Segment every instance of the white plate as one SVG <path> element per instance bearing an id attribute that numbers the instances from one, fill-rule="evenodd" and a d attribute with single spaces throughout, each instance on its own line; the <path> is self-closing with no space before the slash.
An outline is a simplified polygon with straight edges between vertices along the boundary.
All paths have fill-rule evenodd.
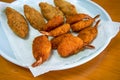
<path id="1" fill-rule="evenodd" d="M 98 55 L 105 49 L 108 44 L 109 44 L 110 40 L 109 38 L 107 39 L 103 39 L 106 41 L 102 42 L 95 42 L 99 39 L 103 36 L 103 35 L 106 36 L 107 36 L 104 30 L 103 29 L 103 33 L 100 33 L 98 34 L 99 38 L 95 39 L 93 43 L 92 44 L 96 46 L 96 49 L 94 50 L 86 50 L 79 53 L 81 54 L 73 55 L 73 56 L 68 58 L 67 60 L 59 57 L 56 53 L 54 56 L 57 57 L 55 58 L 61 61 L 57 61 L 60 63 L 56 63 L 52 66 L 56 65 L 59 65 L 64 63 L 64 66 L 60 67 L 61 68 L 56 68 L 56 70 L 65 69 L 71 68 L 82 64 L 87 62 L 92 59 Z M 92 16 L 93 17 L 98 14 L 100 14 L 100 19 L 102 20 L 111 21 L 111 19 L 107 12 L 101 7 L 95 3 L 91 1 L 85 0 L 68 0 L 68 1 L 73 3 L 77 8 L 78 11 L 82 13 L 82 12 L 85 13 L 86 13 Z M 11 48 L 8 40 L 4 31 L 1 26 L 0 24 L 0 52 L 1 56 L 2 56 L 9 61 L 20 66 L 25 67 L 27 67 L 19 63 L 19 60 L 18 62 Z M 32 5 L 36 4 L 34 0 L 32 1 L 34 2 L 29 2 L 29 0 L 23 0 L 23 1 L 21 0 L 19 4 L 18 1 L 13 2 L 12 5 L 17 5 L 19 6 L 13 8 L 17 8 L 22 6 L 20 4 L 24 3 L 23 2 L 32 6 Z M 41 0 L 38 2 L 45 1 L 43 2 L 48 2 L 52 4 L 53 4 L 52 0 Z M 70 60 L 75 59 L 73 58 L 78 58 L 78 59 L 77 60 L 68 62 Z M 84 55 L 84 57 L 79 58 L 77 57 L 82 56 L 80 55 Z M 99 36 L 99 34 L 102 35 L 102 36 Z M 67 61 L 66 63 L 63 62 Z M 106 38 L 108 37 L 103 37 Z M 36 6 L 38 6 L 37 4 Z M 34 4 L 31 4 L 32 3 Z"/>

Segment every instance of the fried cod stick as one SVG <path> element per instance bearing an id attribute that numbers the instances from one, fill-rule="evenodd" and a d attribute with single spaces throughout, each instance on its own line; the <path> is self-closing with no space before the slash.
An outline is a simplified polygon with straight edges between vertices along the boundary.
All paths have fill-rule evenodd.
<path id="1" fill-rule="evenodd" d="M 61 12 L 58 8 L 51 5 L 45 2 L 41 2 L 39 5 L 41 9 L 41 11 L 44 17 L 48 20 L 52 19 L 54 16 L 58 16 L 59 15 L 63 17 L 64 17 L 62 11 Z"/>
<path id="2" fill-rule="evenodd" d="M 27 19 L 30 23 L 32 27 L 40 31 L 41 30 L 42 30 L 45 24 L 45 21 L 43 17 L 40 13 L 41 12 L 39 12 L 33 8 L 27 5 L 24 5 L 24 13 Z"/>
<path id="3" fill-rule="evenodd" d="M 27 22 L 24 17 L 23 15 L 22 15 L 18 12 L 12 8 L 8 7 L 5 9 L 5 12 L 8 20 L 8 24 L 12 31 L 18 36 L 22 38 L 26 38 L 28 34 L 29 30 Z"/>
<path id="4" fill-rule="evenodd" d="M 63 12 L 66 17 L 77 14 L 77 13 L 76 9 L 74 5 L 64 0 L 54 0 L 54 4 L 58 7 L 59 7 L 59 9 Z"/>

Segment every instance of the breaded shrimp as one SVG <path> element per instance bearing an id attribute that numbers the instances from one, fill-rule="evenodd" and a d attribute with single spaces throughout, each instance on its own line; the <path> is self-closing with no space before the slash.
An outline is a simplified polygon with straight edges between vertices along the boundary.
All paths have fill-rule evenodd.
<path id="1" fill-rule="evenodd" d="M 78 37 L 74 36 L 67 36 L 69 37 L 64 37 L 64 39 L 62 39 L 62 40 L 59 44 L 57 50 L 61 57 L 67 57 L 76 53 L 82 49 L 83 47 L 83 40 Z"/>
<path id="2" fill-rule="evenodd" d="M 43 29 L 43 31 L 49 31 L 55 28 L 64 23 L 64 18 L 59 15 L 58 16 L 54 16 L 52 19 L 47 22 Z"/>
<path id="3" fill-rule="evenodd" d="M 30 23 L 32 27 L 38 30 L 42 30 L 43 26 L 44 28 L 45 22 L 45 21 L 43 17 L 40 13 L 41 12 L 39 12 L 33 8 L 27 5 L 24 5 L 24 13 L 27 19 Z"/>
<path id="4" fill-rule="evenodd" d="M 79 14 L 71 15 L 73 16 L 68 16 L 66 19 L 66 23 L 72 24 L 80 21 L 84 19 L 90 19 L 93 18 L 88 15 L 89 14 L 80 13 Z"/>
<path id="5" fill-rule="evenodd" d="M 62 40 L 64 38 L 69 36 L 73 36 L 72 35 L 71 33 L 68 33 L 55 37 L 51 40 L 52 48 L 53 49 L 57 49 L 57 48 L 59 44 Z"/>
<path id="6" fill-rule="evenodd" d="M 98 33 L 98 32 L 97 28 L 100 21 L 101 20 L 98 20 L 95 25 L 94 27 L 89 27 L 84 29 L 79 32 L 78 37 L 82 39 L 84 43 L 85 44 L 89 44 L 94 40 Z"/>
<path id="7" fill-rule="evenodd" d="M 74 5 L 64 0 L 54 0 L 55 5 L 58 7 L 59 7 L 59 9 L 63 12 L 66 17 L 69 16 L 77 14 L 77 13 L 76 9 Z"/>
<path id="8" fill-rule="evenodd" d="M 12 8 L 8 7 L 5 9 L 5 12 L 8 20 L 8 24 L 12 31 L 18 36 L 22 38 L 26 38 L 28 34 L 29 30 L 27 22 L 24 17 L 23 15 L 22 15 L 18 12 Z"/>
<path id="9" fill-rule="evenodd" d="M 52 5 L 45 2 L 41 2 L 39 5 L 41 9 L 41 11 L 44 17 L 48 20 L 52 19 L 54 16 L 58 16 L 59 15 L 63 17 L 63 15 L 62 11 L 61 11 L 56 7 L 52 6 Z"/>
<path id="10" fill-rule="evenodd" d="M 80 21 L 72 25 L 71 24 L 72 31 L 77 32 L 83 29 L 92 25 L 96 18 L 97 18 L 101 15 L 98 15 L 93 18 L 85 20 Z"/>
<path id="11" fill-rule="evenodd" d="M 51 32 L 40 31 L 41 33 L 46 35 L 55 37 L 66 33 L 70 31 L 70 24 L 64 24 L 58 27 L 53 30 L 49 31 Z"/>
<path id="12" fill-rule="evenodd" d="M 33 41 L 32 47 L 33 53 L 33 55 L 36 60 L 37 61 L 33 63 L 32 66 L 35 67 L 41 64 L 47 60 L 48 60 L 51 54 L 51 42 L 49 41 L 47 36 L 44 35 L 36 37 Z"/>

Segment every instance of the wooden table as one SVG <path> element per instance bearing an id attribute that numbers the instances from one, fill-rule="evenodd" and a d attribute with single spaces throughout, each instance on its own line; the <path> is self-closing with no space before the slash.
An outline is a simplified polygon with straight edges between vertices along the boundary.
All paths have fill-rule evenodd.
<path id="1" fill-rule="evenodd" d="M 70 69 L 66 70 L 56 71 L 49 72 L 45 74 L 34 78 L 30 72 L 30 71 L 24 68 L 23 68 L 11 63 L 0 56 L 0 80 L 33 80 L 120 80 L 120 32 L 110 43 L 106 49 L 98 56 L 92 60 L 87 63 L 77 67 Z M 120 23 L 120 0 L 92 0 L 94 1 L 100 5 L 107 10 L 111 17 L 114 21 L 119 21 Z M 0 0 L 3 1 L 7 2 L 11 2 L 14 0 Z"/>

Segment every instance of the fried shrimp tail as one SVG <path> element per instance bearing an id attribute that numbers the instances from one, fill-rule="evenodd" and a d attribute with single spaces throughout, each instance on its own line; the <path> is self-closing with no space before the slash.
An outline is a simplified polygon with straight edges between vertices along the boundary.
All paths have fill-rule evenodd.
<path id="1" fill-rule="evenodd" d="M 47 60 L 48 60 L 51 54 L 51 48 L 52 50 L 51 46 L 51 42 L 49 41 L 47 36 L 44 35 L 36 37 L 33 41 L 32 47 L 33 53 L 33 55 L 36 60 L 32 65 L 32 67 L 35 67 L 41 64 Z"/>
<path id="2" fill-rule="evenodd" d="M 96 15 L 93 19 L 95 20 L 100 17 L 99 13 L 98 15 Z"/>
<path id="3" fill-rule="evenodd" d="M 33 8 L 27 5 L 24 5 L 24 13 L 27 19 L 30 23 L 32 27 L 38 30 L 42 30 L 43 26 L 44 28 L 45 22 L 45 21 L 43 17 L 40 13 L 41 12 L 39 12 Z"/>
<path id="4" fill-rule="evenodd" d="M 70 31 L 70 24 L 64 24 L 58 27 L 53 30 L 49 31 L 51 32 L 40 31 L 41 33 L 46 35 L 55 37 L 66 33 Z"/>
<path id="5" fill-rule="evenodd" d="M 8 24 L 12 31 L 18 36 L 22 38 L 26 38 L 28 34 L 29 30 L 27 22 L 24 17 L 23 15 L 22 15 L 18 12 L 12 8 L 8 7 L 5 9 L 5 12 L 8 20 Z"/>
<path id="6" fill-rule="evenodd" d="M 40 66 L 38 65 L 42 64 L 42 57 L 38 57 L 38 60 L 37 58 L 36 63 L 35 61 L 32 65 L 32 67 Z"/>
<path id="7" fill-rule="evenodd" d="M 98 15 L 93 18 L 85 20 L 80 21 L 72 25 L 71 26 L 72 30 L 75 32 L 77 32 L 83 29 L 92 25 L 95 20 L 96 19 L 101 15 Z"/>
<path id="8" fill-rule="evenodd" d="M 84 47 L 86 49 L 95 49 L 95 46 L 89 44 L 85 44 Z"/>
<path id="9" fill-rule="evenodd" d="M 98 20 L 93 28 L 97 29 L 98 26 L 101 20 Z"/>
<path id="10" fill-rule="evenodd" d="M 43 31 L 41 31 L 39 32 L 45 35 L 50 36 L 51 34 L 49 32 Z"/>

